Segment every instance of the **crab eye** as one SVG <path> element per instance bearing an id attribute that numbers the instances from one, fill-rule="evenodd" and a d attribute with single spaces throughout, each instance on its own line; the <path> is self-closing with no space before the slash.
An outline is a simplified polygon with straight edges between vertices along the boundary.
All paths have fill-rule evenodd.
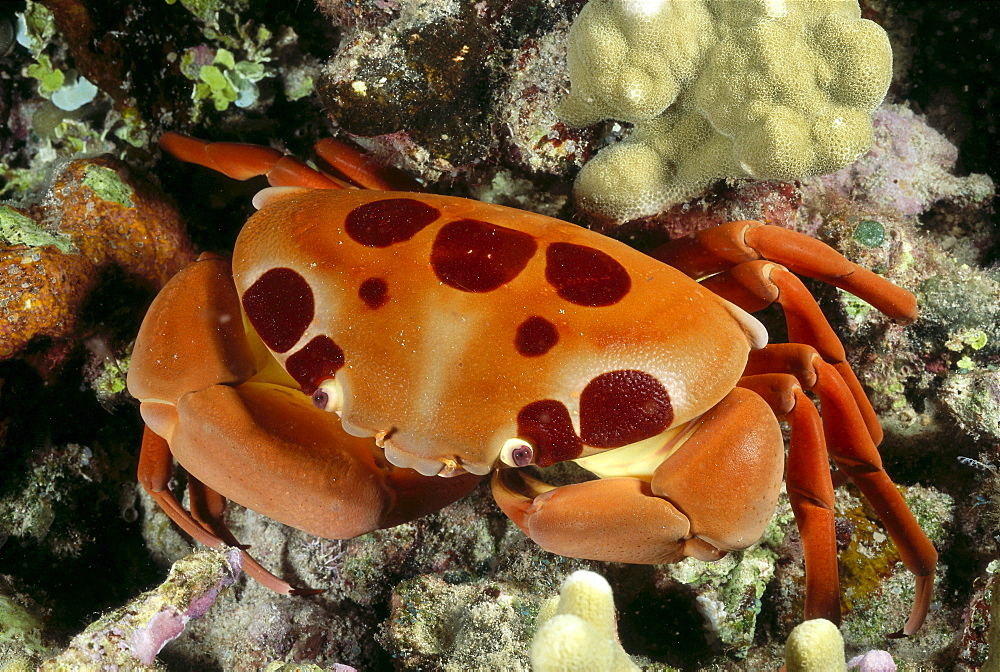
<path id="1" fill-rule="evenodd" d="M 503 463 L 509 466 L 516 467 L 523 467 L 532 464 L 534 456 L 534 450 L 530 443 L 522 439 L 517 438 L 507 440 L 501 449 L 500 458 Z"/>
<path id="2" fill-rule="evenodd" d="M 314 404 L 318 409 L 329 412 L 337 412 L 341 409 L 342 403 L 342 390 L 340 382 L 334 378 L 330 378 L 323 381 L 312 394 L 311 397 Z"/>

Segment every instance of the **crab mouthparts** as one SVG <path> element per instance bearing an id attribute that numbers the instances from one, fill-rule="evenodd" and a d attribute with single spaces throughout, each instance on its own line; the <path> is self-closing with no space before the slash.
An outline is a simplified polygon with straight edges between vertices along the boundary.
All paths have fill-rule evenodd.
<path id="1" fill-rule="evenodd" d="M 447 458 L 442 459 L 443 465 L 442 469 L 438 473 L 437 475 L 446 478 L 456 476 L 467 472 L 457 461 Z"/>
<path id="2" fill-rule="evenodd" d="M 376 442 L 384 451 L 386 459 L 395 466 L 412 469 L 425 476 L 439 476 L 447 478 L 458 476 L 467 473 L 466 469 L 462 466 L 458 457 L 446 457 L 434 459 L 423 458 L 404 451 L 395 446 L 384 432 L 382 436 L 376 436 Z"/>

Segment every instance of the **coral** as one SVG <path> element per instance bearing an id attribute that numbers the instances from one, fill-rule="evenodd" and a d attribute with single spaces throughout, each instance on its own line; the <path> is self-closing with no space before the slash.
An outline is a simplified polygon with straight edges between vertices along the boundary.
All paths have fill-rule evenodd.
<path id="1" fill-rule="evenodd" d="M 533 619 L 538 610 L 539 598 L 517 584 L 494 580 L 479 581 L 463 585 L 451 585 L 437 577 L 424 575 L 402 583 L 393 593 L 393 609 L 383 636 L 396 661 L 405 669 L 430 667 L 447 670 L 529 670 L 525 649 Z"/>
<path id="2" fill-rule="evenodd" d="M 335 664 L 331 667 L 321 667 L 317 665 L 309 664 L 285 663 L 276 661 L 263 668 L 263 672 L 357 672 L 356 668 L 350 666 L 339 664 Z"/>
<path id="3" fill-rule="evenodd" d="M 0 205 L 0 234 L 6 244 L 0 250 L 0 304 L 6 317 L 0 323 L 0 359 L 10 358 L 36 338 L 65 339 L 73 337 L 84 303 L 107 269 L 114 268 L 156 290 L 177 271 L 193 259 L 193 252 L 173 203 L 149 184 L 134 177 L 124 165 L 107 157 L 74 161 L 59 169 L 45 195 L 32 206 Z"/>
<path id="4" fill-rule="evenodd" d="M 72 520 L 75 500 L 85 489 L 87 483 L 101 480 L 101 460 L 94 460 L 92 448 L 74 444 L 37 452 L 33 463 L 27 473 L 19 474 L 22 486 L 0 497 L 0 532 L 6 541 L 9 537 L 30 538 L 35 544 L 45 544 L 55 555 L 64 557 L 78 555 L 82 547 L 89 541 L 79 529 L 66 529 L 68 520 Z"/>
<path id="5" fill-rule="evenodd" d="M 137 670 L 151 670 L 164 669 L 155 659 L 163 646 L 177 637 L 183 632 L 189 620 L 201 618 L 215 602 L 220 592 L 232 584 L 242 572 L 242 555 L 235 549 L 199 551 L 175 563 L 167 579 L 157 588 L 139 596 L 122 607 L 102 616 L 74 638 L 66 650 L 42 664 L 39 669 L 46 672 L 56 672 L 94 667 Z"/>
<path id="6" fill-rule="evenodd" d="M 38 605 L 15 589 L 8 577 L 0 575 L 0 669 L 12 672 L 35 670 L 41 658 L 50 653 L 52 645 L 44 633 L 45 612 Z"/>
<path id="7" fill-rule="evenodd" d="M 340 128 L 363 139 L 363 144 L 377 155 L 430 181 L 462 174 L 501 158 L 527 170 L 561 173 L 584 162 L 592 131 L 571 129 L 559 121 L 553 110 L 562 90 L 564 38 L 573 4 L 551 0 L 457 0 L 434 3 L 407 0 L 391 3 L 392 13 L 383 2 L 345 3 L 335 0 L 323 0 L 319 3 L 332 18 L 350 21 L 336 55 L 326 65 L 317 91 Z"/>
<path id="8" fill-rule="evenodd" d="M 414 141 L 424 146 L 441 168 L 463 165 L 493 153 L 493 140 L 484 121 L 490 110 L 480 102 L 490 86 L 491 73 L 487 63 L 490 53 L 498 48 L 497 39 L 482 22 L 474 20 L 472 5 L 464 8 L 458 3 L 404 3 L 399 17 L 386 30 L 358 32 L 345 41 L 336 60 L 327 67 L 319 84 L 320 94 L 341 125 L 352 133 L 365 136 L 377 136 L 396 133 L 406 127 Z"/>
<path id="9" fill-rule="evenodd" d="M 603 577 L 593 572 L 582 570 L 573 573 L 564 581 L 558 598 L 553 598 L 544 604 L 538 618 L 538 628 L 531 645 L 531 667 L 538 672 L 607 672 L 639 669 L 624 650 L 618 640 L 615 608 L 611 588 Z"/>
<path id="10" fill-rule="evenodd" d="M 871 650 L 862 655 L 852 658 L 847 664 L 849 669 L 859 668 L 859 672 L 896 672 L 897 668 L 896 664 L 892 656 L 889 652 L 882 650 Z"/>
<path id="11" fill-rule="evenodd" d="M 914 578 L 899 560 L 899 555 L 870 504 L 861 498 L 854 486 L 844 485 L 836 491 L 836 535 L 843 621 L 840 630 L 848 651 L 857 652 L 886 647 L 887 635 L 898 630 L 909 614 L 913 596 Z M 935 489 L 914 485 L 900 489 L 908 505 L 940 554 L 937 570 L 938 585 L 947 585 L 951 571 L 948 560 L 955 536 L 956 507 L 951 497 Z M 804 579 L 800 563 L 801 537 L 792 525 L 787 535 L 775 549 L 779 556 L 791 560 L 777 562 L 774 580 L 768 586 L 768 604 L 776 606 L 780 632 L 790 632 L 802 619 Z M 918 637 L 893 640 L 891 652 L 899 660 L 907 663 L 926 660 L 927 651 L 947 647 L 954 637 L 955 623 L 961 620 L 961 608 L 938 603 L 932 610 Z"/>
<path id="12" fill-rule="evenodd" d="M 556 113 L 556 106 L 564 91 L 559 74 L 561 68 L 565 67 L 566 39 L 570 24 L 567 20 L 560 22 L 549 32 L 536 39 L 525 40 L 515 54 L 510 83 L 502 90 L 498 104 L 497 118 L 509 131 L 509 153 L 530 171 L 559 174 L 582 166 L 590 154 L 588 150 L 594 140 L 592 129 L 570 127 L 561 121 Z"/>
<path id="13" fill-rule="evenodd" d="M 838 561 L 840 574 L 844 620 L 841 628 L 844 638 L 854 650 L 872 648 L 885 641 L 886 634 L 897 630 L 908 616 L 913 594 L 913 578 L 899 560 L 898 550 L 887 537 L 868 502 L 857 499 L 853 488 L 844 487 L 837 494 L 837 531 L 840 550 Z M 953 532 L 954 502 L 948 495 L 917 485 L 903 490 L 903 495 L 924 531 L 944 558 L 951 543 Z M 936 641 L 942 645 L 951 637 L 950 615 L 941 610 L 931 616 L 921 633 L 922 646 Z M 893 651 L 906 660 L 917 654 L 911 641 L 904 640 Z M 946 560 L 941 560 L 936 568 L 939 585 L 946 582 L 950 570 Z"/>
<path id="14" fill-rule="evenodd" d="M 990 602 L 990 622 L 987 646 L 990 653 L 983 665 L 982 672 L 1000 672 L 1000 570 L 994 562 L 995 569 L 991 583 L 992 596 Z"/>
<path id="15" fill-rule="evenodd" d="M 336 38 L 344 45 L 331 67 L 372 94 L 382 77 L 401 76 L 406 83 L 372 108 L 375 121 L 405 110 L 398 129 L 371 142 L 426 177 L 458 176 L 454 184 L 431 186 L 479 196 L 567 217 L 568 174 L 589 157 L 604 135 L 619 138 L 626 123 L 571 129 L 555 118 L 553 101 L 564 91 L 563 40 L 581 0 L 321 0 L 334 25 L 318 21 L 309 1 L 278 8 L 254 0 L 104 3 L 94 0 L 60 0 L 61 6 L 85 9 L 92 32 L 64 28 L 48 17 L 22 36 L 39 50 L 15 43 L 4 61 L 13 77 L 0 79 L 0 190 L 24 194 L 72 151 L 128 153 L 129 163 L 148 169 L 155 152 L 147 144 L 164 127 L 221 139 L 285 139 L 300 151 L 329 126 L 308 99 L 287 103 L 308 90 Z M 851 562 L 842 583 L 854 602 L 844 628 L 850 653 L 888 647 L 904 669 L 979 669 L 986 660 L 992 573 L 983 567 L 996 552 L 998 483 L 954 462 L 956 453 L 998 464 L 994 437 L 997 274 L 982 267 L 995 262 L 996 231 L 990 178 L 964 172 L 994 169 L 971 158 L 996 156 L 996 45 L 986 3 L 930 8 L 915 0 L 865 1 L 865 11 L 915 51 L 921 68 L 894 81 L 895 101 L 909 96 L 920 115 L 903 105 L 885 105 L 875 112 L 873 152 L 833 176 L 783 183 L 739 179 L 716 183 L 709 194 L 647 224 L 658 235 L 685 232 L 729 219 L 756 218 L 819 234 L 857 261 L 921 292 L 922 319 L 905 330 L 887 323 L 865 305 L 833 291 L 820 298 L 887 425 L 885 465 L 897 482 L 933 486 L 909 491 L 935 506 L 942 490 L 956 497 L 955 520 L 934 530 L 944 561 L 956 563 L 935 597 L 932 617 L 916 638 L 887 642 L 884 633 L 897 629 L 912 578 L 895 564 L 880 527 L 859 522 L 857 500 L 838 509 L 838 538 Z M 689 669 L 778 669 L 777 648 L 801 616 L 800 549 L 792 524 L 773 564 L 752 553 L 715 565 L 652 568 L 592 563 L 553 556 L 531 545 L 479 494 L 472 501 L 400 529 L 343 542 L 310 538 L 232 506 L 228 514 L 237 534 L 277 572 L 328 592 L 310 599 L 275 597 L 250 582 L 221 593 L 215 606 L 157 656 L 170 669 L 262 669 L 284 665 L 333 669 L 340 660 L 361 669 L 527 670 L 527 645 L 541 596 L 553 593 L 564 576 L 582 565 L 607 575 L 621 606 L 619 628 L 625 647 Z M 113 359 L 87 336 L 84 343 L 101 365 L 75 378 L 68 372 L 41 391 L 15 376 L 25 366 L 17 358 L 2 363 L 0 446 L 4 455 L 3 498 L 32 518 L 3 544 L 0 562 L 38 602 L 63 615 L 55 628 L 61 638 L 81 630 L 93 612 L 119 605 L 153 582 L 148 553 L 184 554 L 190 547 L 162 515 L 147 511 L 150 552 L 137 537 L 129 495 L 106 472 L 135 481 L 128 453 L 109 455 L 109 437 L 133 450 L 139 434 L 133 409 L 120 407 L 109 417 L 93 400 L 116 397 L 123 342 L 109 342 Z M 253 38 L 262 24 L 272 32 L 256 103 L 217 112 L 212 98 L 190 99 L 197 82 L 180 71 L 184 56 L 195 52 L 226 75 L 229 65 L 212 63 L 221 49 L 233 54 L 233 65 L 253 62 L 235 24 Z M 226 209 L 217 207 L 221 191 L 165 162 L 157 173 L 204 231 L 215 231 Z M 25 252 L 72 249 L 72 239 L 15 202 L 0 210 L 1 224 Z M 75 78 L 114 88 L 74 111 L 60 110 L 24 70 L 30 66 L 58 91 Z M 393 22 L 421 4 L 429 11 L 458 8 L 461 32 Z M 456 56 L 466 35 L 489 35 L 489 50 L 470 49 L 462 61 L 432 60 L 409 40 L 439 39 L 440 51 Z M 465 78 L 436 76 L 483 66 L 469 76 L 486 87 L 465 89 Z M 365 131 L 340 107 L 332 112 L 346 130 Z M 939 97 L 927 74 L 944 80 L 955 98 Z M 406 115 L 411 110 L 445 108 L 456 115 Z M 849 627 L 868 612 L 874 615 L 857 636 Z M 469 146 L 468 163 L 449 163 L 467 141 Z M 40 3 L 7 3 L 41 15 Z M 23 669 L 36 669 L 37 656 L 21 655 Z M 96 322 L 77 314 L 77 333 Z M 759 601 L 754 598 L 773 567 L 774 575 Z M 201 129 L 187 127 L 197 106 Z M 923 521 L 947 518 L 925 510 Z M 915 449 L 901 454 L 904 435 Z M 97 501 L 112 515 L 93 514 Z M 145 294 L 128 304 L 138 312 Z M 46 463 L 61 453 L 56 471 Z M 94 57 L 74 61 L 80 49 Z M 964 103 L 972 116 L 955 114 Z"/>
<path id="16" fill-rule="evenodd" d="M 872 118 L 874 141 L 870 151 L 856 162 L 834 173 L 804 180 L 806 200 L 817 207 L 828 210 L 850 199 L 875 212 L 893 213 L 898 217 L 912 217 L 922 214 L 941 201 L 965 206 L 986 202 L 993 196 L 993 182 L 989 176 L 982 174 L 954 175 L 958 156 L 957 148 L 944 136 L 906 105 L 886 104 L 877 110 Z"/>
<path id="17" fill-rule="evenodd" d="M 844 647 L 844 642 L 836 625 L 825 619 L 816 619 L 802 622 L 792 630 L 786 643 L 785 652 L 786 668 L 788 672 L 834 672 L 847 669 Z"/>
<path id="18" fill-rule="evenodd" d="M 996 442 L 1000 441 L 1000 373 L 994 370 L 983 369 L 975 371 L 966 371 L 949 377 L 942 387 L 942 401 L 950 414 L 965 433 L 976 438 L 984 437 L 989 441 Z M 956 365 L 961 369 L 964 361 L 960 359 Z"/>
<path id="19" fill-rule="evenodd" d="M 757 616 L 760 612 L 763 593 L 773 576 L 778 557 L 769 545 L 763 542 L 742 553 L 733 553 L 716 562 L 706 563 L 689 558 L 666 568 L 666 572 L 677 581 L 695 588 L 697 592 L 696 603 L 698 611 L 705 619 L 706 628 L 715 642 L 736 657 L 742 657 L 753 644 Z M 788 522 L 792 516 L 786 500 L 782 501 L 781 507 L 768 529 L 776 528 L 780 521 Z"/>
<path id="20" fill-rule="evenodd" d="M 956 638 L 956 652 L 954 670 L 982 670 L 986 672 L 1000 672 L 1000 659 L 996 654 L 1000 649 L 1000 627 L 996 627 L 995 623 L 1000 623 L 1000 601 L 993 597 L 1000 588 L 1000 560 L 993 559 L 987 566 L 984 572 L 980 572 L 972 582 L 975 587 L 975 591 L 962 615 L 962 625 Z"/>
<path id="21" fill-rule="evenodd" d="M 793 3 L 638 2 L 631 0 L 593 0 L 583 9 L 570 31 L 568 58 L 572 89 L 559 111 L 568 122 L 582 126 L 608 117 L 636 123 L 628 139 L 601 152 L 583 168 L 574 187 L 579 207 L 609 219 L 625 221 L 653 213 L 699 194 L 716 178 L 748 176 L 763 179 L 790 179 L 836 171 L 864 154 L 873 143 L 870 116 L 885 95 L 891 75 L 891 52 L 886 33 L 875 23 L 862 19 L 857 2 Z"/>
<path id="22" fill-rule="evenodd" d="M 227 519 L 237 538 L 251 545 L 260 563 L 326 592 L 304 601 L 275 594 L 250 580 L 239 591 L 221 596 L 219 609 L 226 617 L 195 621 L 181 637 L 164 651 L 162 658 L 178 669 L 204 668 L 259 669 L 274 660 L 309 662 L 324 666 L 340 663 L 363 669 L 389 669 L 391 657 L 409 669 L 489 670 L 527 668 L 527 645 L 539 598 L 524 588 L 523 576 L 491 578 L 491 566 L 498 561 L 497 538 L 508 528 L 490 500 L 488 487 L 479 494 L 417 521 L 343 541 L 314 538 L 230 503 Z M 173 559 L 187 548 L 158 506 L 148 503 L 144 508 L 147 542 Z"/>

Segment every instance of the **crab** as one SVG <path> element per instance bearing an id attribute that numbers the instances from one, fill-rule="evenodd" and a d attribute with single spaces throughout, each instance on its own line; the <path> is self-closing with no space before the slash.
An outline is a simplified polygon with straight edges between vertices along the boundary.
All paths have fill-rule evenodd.
<path id="1" fill-rule="evenodd" d="M 758 541 L 775 507 L 783 477 L 805 548 L 805 618 L 840 619 L 834 516 L 834 478 L 849 477 L 873 505 L 917 582 L 912 612 L 898 635 L 915 633 L 927 616 L 937 554 L 880 462 L 880 424 L 832 328 L 796 274 L 818 279 L 853 293 L 901 323 L 916 318 L 915 297 L 806 235 L 753 221 L 732 222 L 663 245 L 648 255 L 583 228 L 545 216 L 465 199 L 416 192 L 413 181 L 372 168 L 361 152 L 327 139 L 315 151 L 342 176 L 322 172 L 266 146 L 206 142 L 168 132 L 159 143 L 168 154 L 242 179 L 266 174 L 271 184 L 253 198 L 258 210 L 240 232 L 231 261 L 206 253 L 171 280 L 153 302 L 136 340 L 128 384 L 146 424 L 138 471 L 141 484 L 180 527 L 207 546 L 240 545 L 223 521 L 226 499 L 319 537 L 344 539 L 412 520 L 464 497 L 488 474 L 496 503 L 525 533 L 547 551 L 574 557 L 631 563 L 669 563 L 690 556 L 710 562 Z M 770 344 L 764 327 L 750 313 L 776 302 L 784 308 L 790 343 Z M 598 478 L 557 488 L 543 482 L 544 468 L 571 459 Z M 248 573 L 273 590 L 291 594 L 310 593 L 269 573 L 242 548 Z M 189 473 L 190 513 L 170 489 L 174 459 Z M 790 426 L 787 466 L 779 420 Z M 807 393 L 818 396 L 823 417 Z"/>

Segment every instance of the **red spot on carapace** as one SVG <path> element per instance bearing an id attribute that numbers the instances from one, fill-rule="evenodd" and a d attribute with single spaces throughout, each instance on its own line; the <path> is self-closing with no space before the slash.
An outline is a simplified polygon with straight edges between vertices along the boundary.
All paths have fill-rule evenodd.
<path id="1" fill-rule="evenodd" d="M 440 212 L 435 208 L 415 199 L 405 198 L 395 198 L 370 202 L 357 207 L 348 214 L 345 221 L 345 231 L 355 241 L 365 246 L 380 248 L 407 241 L 440 216 Z"/>
<path id="2" fill-rule="evenodd" d="M 323 335 L 313 338 L 302 348 L 288 357 L 285 363 L 285 369 L 294 380 L 298 382 L 305 393 L 310 395 L 324 380 L 334 377 L 335 373 L 344 365 L 344 354 L 341 348 L 327 336 Z"/>
<path id="3" fill-rule="evenodd" d="M 518 436 L 530 442 L 534 446 L 536 466 L 543 467 L 578 457 L 582 453 L 583 444 L 575 432 L 568 410 L 564 404 L 556 400 L 539 400 L 531 403 L 522 408 L 518 415 Z"/>
<path id="4" fill-rule="evenodd" d="M 669 395 L 661 382 L 651 375 L 637 370 L 616 370 L 597 376 L 584 388 L 580 398 L 580 418 L 581 438 L 586 445 L 601 448 L 612 448 L 627 445 L 656 435 L 667 429 L 673 421 L 673 411 Z"/>
<path id="5" fill-rule="evenodd" d="M 442 227 L 434 241 L 430 259 L 431 265 L 439 279 L 447 285 L 466 292 L 486 292 L 491 291 L 514 279 L 525 267 L 537 249 L 535 239 L 529 234 L 478 220 L 465 219 L 451 222 Z"/>
<path id="6" fill-rule="evenodd" d="M 249 320 L 262 341 L 272 350 L 279 353 L 287 352 L 299 340 L 314 317 L 314 300 L 312 291 L 307 282 L 301 275 L 292 269 L 281 267 L 268 270 L 249 287 L 242 297 L 242 304 Z"/>
<path id="7" fill-rule="evenodd" d="M 533 316 L 528 318 L 518 326 L 515 338 L 515 346 L 518 353 L 526 357 L 535 357 L 545 354 L 558 342 L 559 334 L 554 324 L 539 316 Z"/>
<path id="8" fill-rule="evenodd" d="M 631 287 L 631 279 L 623 265 L 609 255 L 599 250 L 586 246 L 569 243 L 560 242 L 550 244 L 546 251 L 545 279 L 556 289 L 560 297 L 574 304 L 589 307 L 609 306 L 615 304 L 627 295 Z"/>
<path id="9" fill-rule="evenodd" d="M 364 281 L 360 286 L 358 292 L 359 297 L 372 309 L 378 308 L 384 305 L 388 300 L 388 286 L 386 280 L 377 277 L 373 277 Z"/>

